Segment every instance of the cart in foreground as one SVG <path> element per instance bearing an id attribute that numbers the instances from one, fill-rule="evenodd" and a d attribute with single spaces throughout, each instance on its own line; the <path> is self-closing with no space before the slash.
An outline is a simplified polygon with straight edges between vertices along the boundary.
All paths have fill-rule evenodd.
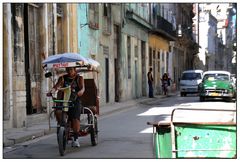
<path id="1" fill-rule="evenodd" d="M 176 108 L 171 113 L 171 122 L 148 122 L 148 125 L 153 125 L 153 144 L 156 156 L 156 158 L 236 158 L 236 152 L 237 146 L 236 137 L 237 139 L 236 130 L 236 121 L 232 120 L 236 114 L 235 115 L 236 110 L 202 109 Z M 214 121 L 214 118 L 210 121 L 179 121 L 175 120 L 175 113 L 178 111 L 182 111 L 186 116 L 189 115 L 189 111 L 200 111 L 206 114 L 215 114 L 222 119 L 228 114 L 233 115 L 232 119 L 225 121 Z M 196 114 L 200 115 L 199 113 Z"/>

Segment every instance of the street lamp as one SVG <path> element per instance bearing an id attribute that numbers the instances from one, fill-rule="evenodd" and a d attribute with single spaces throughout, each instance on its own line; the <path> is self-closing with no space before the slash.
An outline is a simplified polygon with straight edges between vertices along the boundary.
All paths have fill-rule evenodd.
<path id="1" fill-rule="evenodd" d="M 191 27 L 187 27 L 186 29 L 182 29 L 182 25 L 180 23 L 178 26 L 177 35 L 178 37 L 182 37 L 182 33 L 191 29 Z"/>

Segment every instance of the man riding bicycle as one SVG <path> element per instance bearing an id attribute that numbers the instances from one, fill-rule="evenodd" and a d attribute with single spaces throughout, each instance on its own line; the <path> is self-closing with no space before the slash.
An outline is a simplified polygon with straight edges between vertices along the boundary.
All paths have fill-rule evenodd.
<path id="1" fill-rule="evenodd" d="M 66 75 L 59 77 L 58 81 L 57 82 L 53 87 L 50 92 L 53 93 L 59 88 L 67 87 L 70 86 L 71 88 L 71 93 L 69 101 L 72 101 L 73 105 L 74 106 L 70 106 L 68 112 L 68 122 L 69 122 L 74 133 L 74 139 L 72 143 L 72 146 L 75 147 L 80 147 L 80 145 L 78 139 L 80 128 L 80 115 L 82 110 L 82 106 L 80 98 L 83 94 L 85 90 L 84 80 L 82 76 L 78 75 L 75 67 L 67 67 L 66 69 L 67 73 Z M 58 125 L 58 129 L 60 124 L 61 118 L 61 111 L 56 109 L 55 114 Z M 61 91 L 59 91 L 57 97 L 59 99 L 63 99 L 63 92 Z"/>

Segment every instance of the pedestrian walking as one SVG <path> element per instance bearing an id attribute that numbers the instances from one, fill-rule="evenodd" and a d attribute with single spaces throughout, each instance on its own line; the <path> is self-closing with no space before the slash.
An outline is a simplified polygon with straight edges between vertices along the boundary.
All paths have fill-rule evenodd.
<path id="1" fill-rule="evenodd" d="M 148 73 L 147 74 L 148 79 L 149 91 L 149 97 L 151 98 L 155 97 L 153 95 L 153 81 L 152 68 L 150 68 Z"/>

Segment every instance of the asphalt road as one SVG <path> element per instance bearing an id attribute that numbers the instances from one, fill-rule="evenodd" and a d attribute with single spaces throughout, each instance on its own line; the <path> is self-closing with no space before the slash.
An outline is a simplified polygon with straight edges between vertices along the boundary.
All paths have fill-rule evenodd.
<path id="1" fill-rule="evenodd" d="M 214 101 L 199 102 L 199 98 L 194 95 L 191 95 L 186 97 L 177 96 L 171 96 L 161 99 L 157 99 L 151 102 L 145 102 L 125 110 L 116 112 L 105 116 L 99 117 L 98 125 L 99 129 L 99 142 L 97 146 L 91 146 L 90 136 L 83 137 L 79 138 L 81 146 L 80 148 L 72 148 L 70 143 L 68 144 L 65 156 L 59 156 L 58 147 L 56 138 L 56 134 L 53 134 L 20 144 L 8 150 L 4 150 L 3 158 L 26 159 L 26 158 L 41 159 L 57 159 L 61 158 L 68 159 L 72 158 L 77 159 L 81 158 L 86 159 L 103 159 L 107 158 L 116 159 L 120 158 L 135 159 L 144 158 L 142 159 L 155 158 L 154 151 L 152 144 L 152 127 L 146 122 L 159 120 L 166 122 L 170 121 L 170 117 L 171 111 L 175 108 L 199 108 L 236 109 L 236 103 L 225 102 L 220 100 Z M 204 112 L 195 114 L 192 110 L 191 115 L 188 111 L 187 115 L 194 119 L 205 120 L 212 120 L 214 115 L 214 114 Z M 215 117 L 218 120 L 233 120 L 233 114 L 229 113 L 225 119 L 223 119 L 223 115 L 218 113 Z M 176 112 L 176 120 L 193 120 L 185 118 L 186 112 Z"/>

